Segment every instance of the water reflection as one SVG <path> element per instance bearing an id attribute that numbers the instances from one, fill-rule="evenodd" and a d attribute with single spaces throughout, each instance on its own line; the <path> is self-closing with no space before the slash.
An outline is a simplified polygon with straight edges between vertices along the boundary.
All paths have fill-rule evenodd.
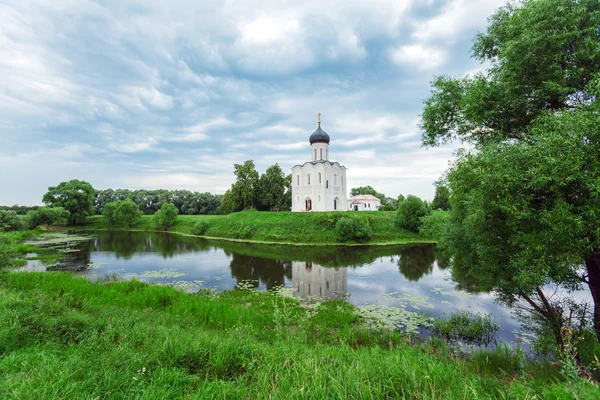
<path id="1" fill-rule="evenodd" d="M 285 278 L 291 279 L 292 273 L 292 262 L 274 259 L 269 259 L 249 256 L 233 253 L 230 265 L 231 274 L 236 280 L 237 284 L 244 283 L 258 289 L 260 283 L 264 284 L 269 290 L 285 285 Z"/>
<path id="2" fill-rule="evenodd" d="M 410 281 L 419 281 L 424 275 L 432 273 L 435 260 L 436 260 L 436 255 L 433 246 L 417 246 L 409 248 L 402 250 L 397 263 L 400 272 L 404 277 Z"/>
<path id="3" fill-rule="evenodd" d="M 296 261 L 292 263 L 292 286 L 294 296 L 298 297 L 306 301 L 316 298 L 328 300 L 344 299 L 347 295 L 347 268 L 327 268 L 311 262 L 302 262 Z"/>

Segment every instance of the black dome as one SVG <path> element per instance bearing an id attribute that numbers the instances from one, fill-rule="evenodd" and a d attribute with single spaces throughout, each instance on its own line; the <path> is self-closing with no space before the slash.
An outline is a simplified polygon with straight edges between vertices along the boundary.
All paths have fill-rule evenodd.
<path id="1" fill-rule="evenodd" d="M 309 141 L 311 145 L 314 143 L 324 143 L 329 144 L 330 142 L 330 138 L 328 134 L 320 128 L 320 123 L 316 131 L 310 136 Z"/>

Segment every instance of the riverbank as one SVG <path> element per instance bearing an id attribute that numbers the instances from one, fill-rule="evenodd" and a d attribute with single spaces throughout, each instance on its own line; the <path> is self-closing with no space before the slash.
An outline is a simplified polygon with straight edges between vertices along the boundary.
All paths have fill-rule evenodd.
<path id="1" fill-rule="evenodd" d="M 195 235 L 212 239 L 224 239 L 241 242 L 303 245 L 301 244 L 320 245 L 374 245 L 420 243 L 434 243 L 432 239 L 413 233 L 395 228 L 395 212 L 341 212 L 319 213 L 265 212 L 247 211 L 226 215 L 212 216 L 206 215 L 178 216 L 176 223 L 168 231 L 183 234 Z M 335 221 L 344 216 L 351 216 L 361 218 L 372 227 L 373 237 L 367 243 L 347 242 L 340 242 L 335 231 Z M 78 227 L 93 230 L 102 230 L 110 228 L 105 218 L 100 216 L 89 217 L 86 224 Z M 130 230 L 157 231 L 151 216 L 145 216 Z M 196 231 L 198 223 L 205 223 L 207 227 L 201 232 Z"/>
<path id="2" fill-rule="evenodd" d="M 0 373 L 3 378 L 0 397 L 29 398 L 257 398 L 519 398 L 571 398 L 595 393 L 596 387 L 589 383 L 568 384 L 560 381 L 558 368 L 548 363 L 528 363 L 505 350 L 477 353 L 471 361 L 457 358 L 441 340 L 434 340 L 416 345 L 408 337 L 396 332 L 372 330 L 362 324 L 348 303 L 337 301 L 324 303 L 313 309 L 302 308 L 296 300 L 267 292 L 237 290 L 216 294 L 207 291 L 189 295 L 164 286 L 149 285 L 138 281 L 96 283 L 64 273 L 3 273 L 0 285 L 0 320 L 10 322 L 0 332 Z"/>

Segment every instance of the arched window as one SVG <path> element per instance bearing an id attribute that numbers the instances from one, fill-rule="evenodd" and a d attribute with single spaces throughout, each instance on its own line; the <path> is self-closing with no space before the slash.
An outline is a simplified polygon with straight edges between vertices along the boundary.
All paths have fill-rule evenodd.
<path id="1" fill-rule="evenodd" d="M 325 159 L 328 159 L 328 150 L 326 149 L 325 155 Z"/>
<path id="2" fill-rule="evenodd" d="M 321 172 L 319 172 L 318 177 L 319 181 L 318 179 L 318 182 L 320 184 L 322 183 L 322 179 Z"/>
<path id="3" fill-rule="evenodd" d="M 334 174 L 334 185 L 337 185 L 337 174 Z"/>
<path id="4" fill-rule="evenodd" d="M 307 174 L 307 184 L 310 185 L 310 174 Z"/>
<path id="5" fill-rule="evenodd" d="M 297 186 L 301 185 L 300 184 L 300 178 L 298 174 L 297 176 Z"/>
<path id="6" fill-rule="evenodd" d="M 341 186 L 344 186 L 344 178 L 345 177 L 341 176 Z"/>
<path id="7" fill-rule="evenodd" d="M 320 159 L 323 160 L 323 149 L 320 149 Z"/>
<path id="8" fill-rule="evenodd" d="M 326 180 L 326 188 L 328 188 L 328 180 Z"/>
<path id="9" fill-rule="evenodd" d="M 317 151 L 315 148 L 314 153 L 314 159 L 316 162 L 317 158 Z"/>

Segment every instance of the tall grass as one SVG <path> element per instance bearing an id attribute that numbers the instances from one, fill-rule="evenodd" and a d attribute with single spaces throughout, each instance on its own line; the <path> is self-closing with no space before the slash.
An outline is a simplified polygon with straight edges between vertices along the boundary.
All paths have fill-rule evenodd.
<path id="1" fill-rule="evenodd" d="M 478 364 L 450 357 L 438 341 L 413 347 L 398 333 L 365 329 L 349 304 L 339 301 L 324 303 L 312 311 L 301 307 L 296 300 L 264 292 L 238 290 L 216 294 L 206 291 L 191 296 L 168 287 L 149 285 L 138 281 L 94 283 L 63 273 L 4 273 L 0 282 L 0 356 L 0 398 L 199 398 L 275 398 L 366 398 L 469 399 L 508 398 L 573 398 L 573 389 L 555 378 L 538 375 L 511 376 L 492 368 L 482 370 Z M 577 388 L 579 397 L 596 395 L 596 387 L 589 383 Z"/>

